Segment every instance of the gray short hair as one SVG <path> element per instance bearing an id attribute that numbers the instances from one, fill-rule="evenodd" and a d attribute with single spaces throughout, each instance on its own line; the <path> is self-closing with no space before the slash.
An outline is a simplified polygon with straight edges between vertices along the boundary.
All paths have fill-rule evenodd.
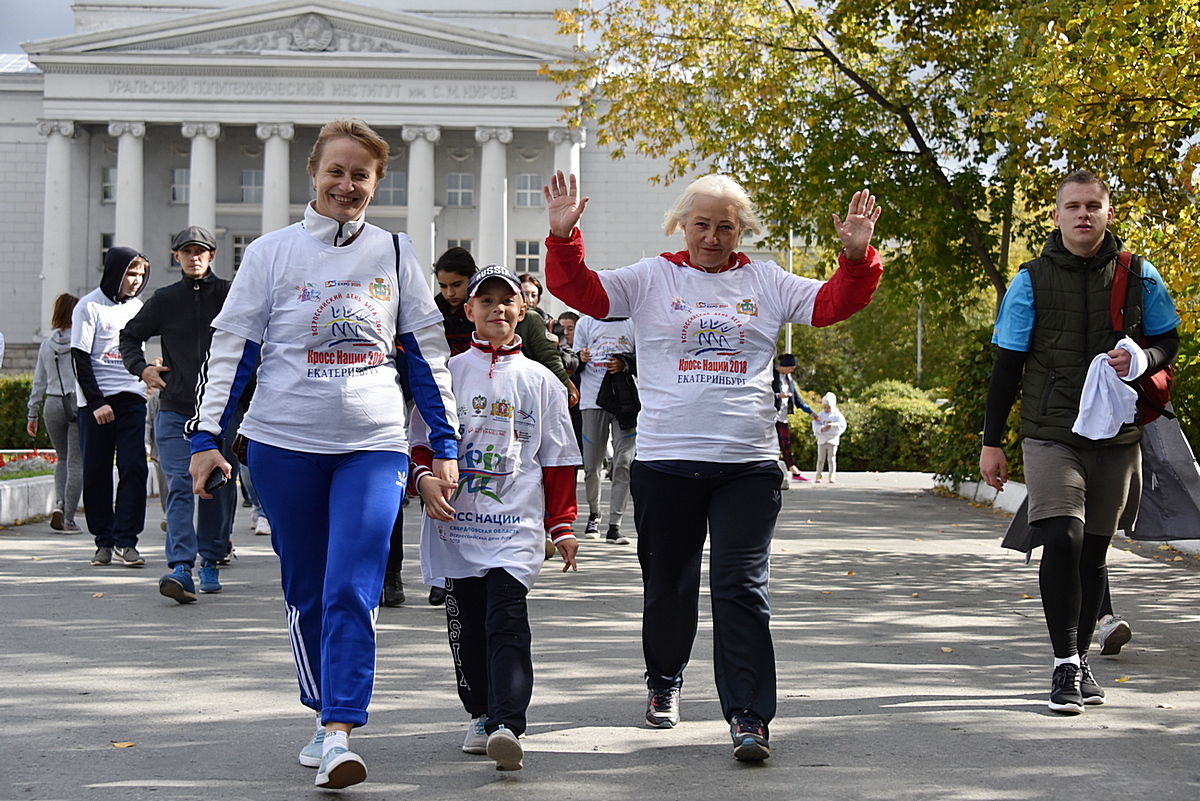
<path id="1" fill-rule="evenodd" d="M 711 174 L 693 181 L 677 199 L 664 216 L 663 229 L 665 234 L 670 235 L 684 227 L 688 214 L 697 196 L 708 196 L 726 199 L 734 206 L 742 231 L 748 230 L 754 233 L 761 233 L 762 225 L 755 208 L 744 188 L 735 180 L 725 175 Z"/>

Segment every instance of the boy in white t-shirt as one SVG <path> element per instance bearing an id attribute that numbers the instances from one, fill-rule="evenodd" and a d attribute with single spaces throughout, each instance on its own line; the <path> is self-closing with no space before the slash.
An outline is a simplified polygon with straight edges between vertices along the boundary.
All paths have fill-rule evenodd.
<path id="1" fill-rule="evenodd" d="M 472 718 L 462 748 L 465 753 L 488 754 L 500 770 L 520 770 L 524 751 L 518 738 L 524 731 L 533 682 L 531 644 L 526 597 L 544 561 L 544 540 L 548 534 L 564 561 L 563 572 L 575 569 L 577 543 L 570 527 L 576 518 L 575 467 L 582 462 L 569 417 L 565 387 L 548 369 L 524 356 L 514 327 L 527 313 L 518 278 L 505 267 L 493 265 L 475 273 L 468 286 L 466 314 L 476 327 L 471 348 L 448 361 L 459 420 L 459 480 L 457 485 L 437 478 L 429 469 L 433 455 L 422 439 L 426 429 L 418 411 L 413 413 L 413 479 L 426 505 L 420 544 L 424 582 L 445 578 L 448 629 L 460 698 Z"/>

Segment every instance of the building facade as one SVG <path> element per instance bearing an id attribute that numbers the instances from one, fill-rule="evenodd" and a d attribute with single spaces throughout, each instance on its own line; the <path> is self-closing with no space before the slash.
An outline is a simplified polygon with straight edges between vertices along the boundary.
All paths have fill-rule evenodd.
<path id="1" fill-rule="evenodd" d="M 558 36 L 552 12 L 563 0 L 512 2 L 497 12 L 494 0 L 444 0 L 436 12 L 420 0 L 280 0 L 266 4 L 242 0 L 217 0 L 209 7 L 181 0 L 94 0 L 75 6 L 76 33 L 23 45 L 29 61 L 11 60 L 0 76 L 0 159 L 19 182 L 0 198 L 1 273 L 0 325 L 9 343 L 36 342 L 48 332 L 52 300 L 63 291 L 81 294 L 97 285 L 104 251 L 113 244 L 140 248 L 153 264 L 150 290 L 178 279 L 168 246 L 175 232 L 192 223 L 217 234 L 216 272 L 231 277 L 246 245 L 259 235 L 299 220 L 313 192 L 305 161 L 321 125 L 337 117 L 362 118 L 389 141 L 393 153 L 367 218 L 384 228 L 408 232 L 420 258 L 430 265 L 447 246 L 465 245 L 481 264 L 501 262 L 520 272 L 542 273 L 547 222 L 540 189 L 554 170 L 575 172 L 591 201 L 585 223 L 592 267 L 615 267 L 682 245 L 661 235 L 661 215 L 679 190 L 648 182 L 663 166 L 634 158 L 615 162 L 593 143 L 594 131 L 564 127 L 558 86 L 538 73 L 543 64 L 573 57 L 573 43 Z"/>

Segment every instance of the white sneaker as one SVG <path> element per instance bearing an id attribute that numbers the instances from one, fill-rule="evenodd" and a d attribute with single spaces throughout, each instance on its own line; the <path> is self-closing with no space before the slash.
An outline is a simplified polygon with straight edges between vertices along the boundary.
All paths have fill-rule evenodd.
<path id="1" fill-rule="evenodd" d="M 496 762 L 496 769 L 503 771 L 513 771 L 522 769 L 523 748 L 517 736 L 505 726 L 502 725 L 487 738 L 486 754 Z"/>
<path id="2" fill-rule="evenodd" d="M 316 730 L 311 740 L 304 747 L 299 754 L 298 761 L 300 765 L 312 768 L 319 768 L 322 760 L 323 744 L 326 730 L 322 727 Z"/>
<path id="3" fill-rule="evenodd" d="M 257 523 L 259 518 L 259 514 L 257 509 L 252 508 L 250 515 L 249 523 L 249 527 L 252 531 L 256 531 Z"/>
<path id="4" fill-rule="evenodd" d="M 367 769 L 361 757 L 346 748 L 334 745 L 322 758 L 315 781 L 316 786 L 331 789 L 341 789 L 364 781 L 367 775 Z"/>
<path id="5" fill-rule="evenodd" d="M 468 754 L 487 755 L 488 735 L 485 728 L 486 716 L 482 715 L 473 719 L 468 726 L 465 738 L 462 747 L 463 752 Z"/>
<path id="6" fill-rule="evenodd" d="M 1120 615 L 1111 615 L 1099 625 L 1098 630 L 1100 649 L 1100 655 L 1111 655 L 1119 653 L 1122 646 L 1130 641 L 1132 637 L 1131 627 Z"/>
<path id="7" fill-rule="evenodd" d="M 265 516 L 259 516 L 256 524 L 255 531 L 255 535 L 271 535 L 272 531 L 269 521 Z"/>

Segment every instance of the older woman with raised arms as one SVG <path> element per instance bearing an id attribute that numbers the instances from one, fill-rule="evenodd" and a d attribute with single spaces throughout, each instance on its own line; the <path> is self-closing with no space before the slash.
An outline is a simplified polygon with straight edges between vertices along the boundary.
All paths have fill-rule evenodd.
<path id="1" fill-rule="evenodd" d="M 289 629 L 302 703 L 318 714 L 318 729 L 298 756 L 301 765 L 318 768 L 315 785 L 333 790 L 365 780 L 365 761 L 348 748 L 350 729 L 365 724 L 374 677 L 375 624 L 392 527 L 401 501 L 409 465 L 404 402 L 396 371 L 396 340 L 403 344 L 412 396 L 424 419 L 432 422 L 436 474 L 455 485 L 457 477 L 456 412 L 451 392 L 442 319 L 407 235 L 389 233 L 364 221 L 364 214 L 387 164 L 388 144 L 361 121 L 337 120 L 322 128 L 307 164 L 316 194 L 301 222 L 263 236 L 249 246 L 223 309 L 213 323 L 212 345 L 200 379 L 197 417 L 189 422 L 194 490 L 206 498 L 210 476 L 231 473 L 216 446 L 261 355 L 255 395 L 239 431 L 249 440 L 246 459 L 272 531 L 272 545 L 279 556 Z"/>
<path id="2" fill-rule="evenodd" d="M 776 711 L 776 681 L 767 587 L 770 544 L 780 505 L 782 476 L 777 465 L 771 371 L 779 330 L 787 321 L 824 327 L 844 319 L 868 305 L 882 272 L 879 256 L 870 244 L 880 208 L 866 189 L 853 194 L 845 220 L 832 216 L 843 246 L 838 269 L 827 283 L 792 275 L 770 262 L 755 261 L 735 250 L 744 232 L 761 228 L 753 206 L 742 187 L 724 175 L 708 175 L 692 183 L 665 216 L 664 233 L 683 232 L 686 250 L 645 259 L 621 269 L 592 272 L 585 266 L 582 236 L 576 226 L 589 200 L 578 196 L 575 177 L 558 173 L 544 190 L 549 214 L 546 272 L 548 290 L 568 304 L 593 317 L 631 317 L 635 326 L 642 408 L 639 419 L 638 454 L 630 475 L 644 592 L 643 643 L 648 691 L 646 719 L 651 727 L 672 728 L 679 722 L 679 695 L 697 628 L 701 555 L 707 533 L 710 539 L 710 584 L 714 629 L 714 668 L 719 699 L 733 739 L 733 756 L 742 761 L 766 760 L 770 752 L 768 726 Z"/>

